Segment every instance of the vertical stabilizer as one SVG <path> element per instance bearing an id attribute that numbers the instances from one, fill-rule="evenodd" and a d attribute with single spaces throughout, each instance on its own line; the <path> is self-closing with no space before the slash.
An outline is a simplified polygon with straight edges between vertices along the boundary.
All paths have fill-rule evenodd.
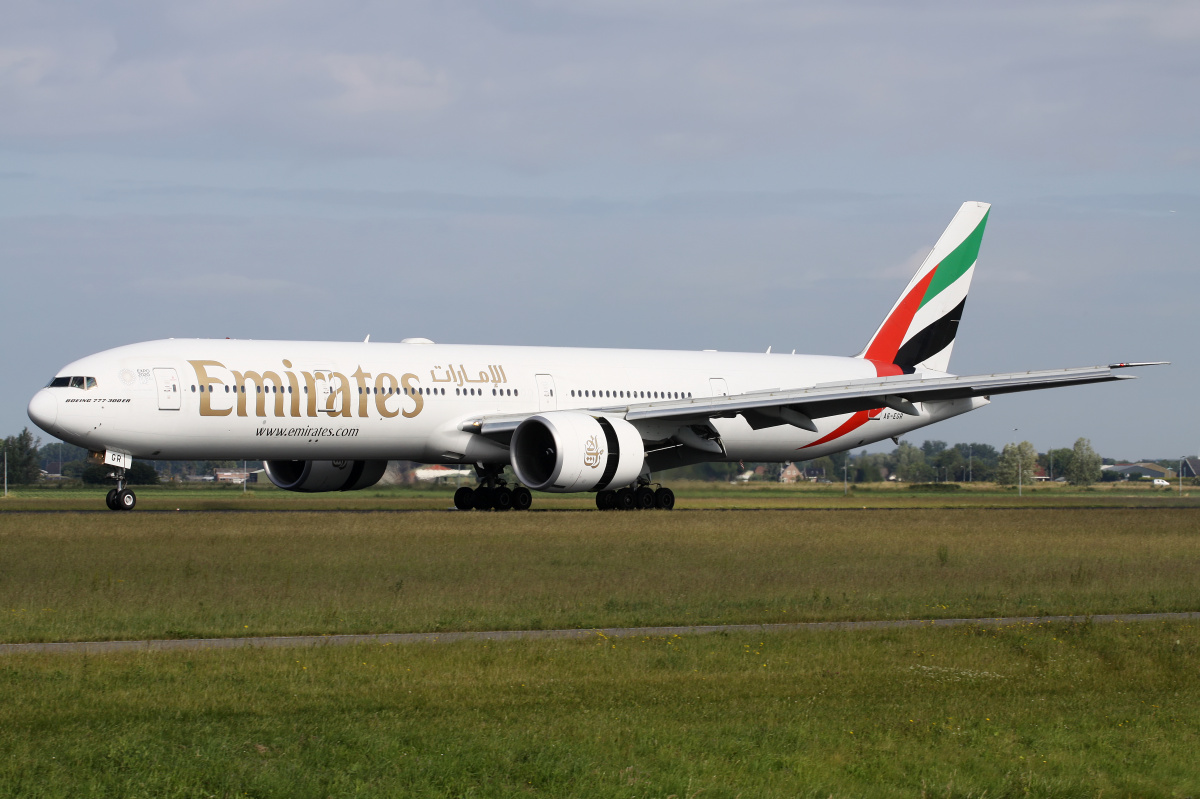
<path id="1" fill-rule="evenodd" d="M 986 202 L 967 202 L 962 205 L 860 356 L 881 364 L 894 364 L 900 372 L 909 373 L 922 369 L 946 372 L 971 281 L 990 207 Z"/>

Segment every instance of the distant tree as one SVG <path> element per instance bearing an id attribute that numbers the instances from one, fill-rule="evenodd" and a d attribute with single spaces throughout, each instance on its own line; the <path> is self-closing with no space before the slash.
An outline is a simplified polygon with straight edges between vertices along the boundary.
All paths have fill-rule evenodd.
<path id="1" fill-rule="evenodd" d="M 927 482 L 933 478 L 933 469 L 926 461 L 924 451 L 902 440 L 894 452 L 895 460 L 895 469 L 899 480 L 910 482 Z"/>
<path id="2" fill-rule="evenodd" d="M 977 443 L 954 445 L 963 461 L 964 479 L 970 479 L 974 481 L 989 481 L 993 479 L 999 454 L 995 448 L 990 445 Z"/>
<path id="3" fill-rule="evenodd" d="M 1074 453 L 1074 449 L 1062 448 L 1050 450 L 1041 457 L 1041 463 L 1046 468 L 1048 477 L 1052 480 L 1066 476 L 1070 467 Z"/>
<path id="4" fill-rule="evenodd" d="M 841 479 L 841 464 L 846 462 L 846 458 L 835 457 L 845 453 L 837 452 L 833 456 L 828 455 L 809 462 L 805 464 L 805 473 L 811 475 L 820 475 L 821 479 L 828 480 Z"/>
<path id="5" fill-rule="evenodd" d="M 103 484 L 110 481 L 108 476 L 112 471 L 112 467 L 101 464 L 92 464 L 88 463 L 82 470 L 79 476 L 83 483 L 94 485 Z"/>
<path id="6" fill-rule="evenodd" d="M 1070 462 L 1064 473 L 1071 484 L 1077 486 L 1085 486 L 1090 485 L 1101 478 L 1101 458 L 1092 448 L 1088 439 L 1078 438 L 1074 445 Z"/>
<path id="7" fill-rule="evenodd" d="M 10 484 L 26 485 L 37 483 L 40 479 L 40 464 L 38 450 L 40 438 L 35 438 L 26 426 L 19 435 L 6 437 L 3 442 L 3 447 L 7 455 L 7 468 L 8 480 Z"/>
<path id="8" fill-rule="evenodd" d="M 947 445 L 945 441 L 935 440 L 927 440 L 922 444 L 921 449 L 926 459 L 927 463 L 934 463 L 938 457 L 947 449 Z"/>
<path id="9" fill-rule="evenodd" d="M 957 447 L 943 449 L 937 456 L 936 464 L 941 473 L 938 479 L 953 481 L 965 480 L 965 461 Z"/>
<path id="10" fill-rule="evenodd" d="M 1005 445 L 1000 455 L 995 477 L 995 482 L 1001 485 L 1018 485 L 1018 477 L 1020 473 L 1020 482 L 1027 484 L 1032 483 L 1038 460 L 1038 453 L 1032 444 L 1026 440 L 1018 444 L 1009 444 Z"/>
<path id="11" fill-rule="evenodd" d="M 39 448 L 39 459 L 41 468 L 50 474 L 67 474 L 66 466 L 71 463 L 84 460 L 87 453 L 85 449 L 70 444 L 59 442 L 52 442 Z"/>
<path id="12" fill-rule="evenodd" d="M 854 482 L 879 482 L 885 479 L 886 475 L 889 471 L 887 467 L 887 456 L 882 453 L 868 453 L 864 450 L 853 459 L 852 473 Z"/>
<path id="13" fill-rule="evenodd" d="M 134 485 L 156 485 L 159 481 L 159 475 L 150 463 L 143 461 L 134 461 L 130 468 L 126 471 L 126 478 L 128 483 Z"/>

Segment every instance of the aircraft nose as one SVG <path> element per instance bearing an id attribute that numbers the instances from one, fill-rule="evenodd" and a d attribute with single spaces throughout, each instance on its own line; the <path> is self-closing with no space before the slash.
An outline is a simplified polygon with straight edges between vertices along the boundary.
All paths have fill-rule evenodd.
<path id="1" fill-rule="evenodd" d="M 53 434 L 57 419 L 58 405 L 58 399 L 49 389 L 41 389 L 31 400 L 27 409 L 28 416 L 37 426 L 48 433 Z"/>

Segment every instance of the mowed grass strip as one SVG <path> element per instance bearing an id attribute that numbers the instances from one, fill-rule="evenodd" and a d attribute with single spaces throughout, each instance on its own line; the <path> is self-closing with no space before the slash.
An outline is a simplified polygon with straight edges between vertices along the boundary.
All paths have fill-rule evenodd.
<path id="1" fill-rule="evenodd" d="M 0 639 L 6 642 L 465 630 L 530 629 L 910 618 L 1012 616 L 1200 610 L 1200 527 L 1196 510 L 939 510 L 844 512 L 505 514 L 483 513 L 344 514 L 0 515 Z"/>
<path id="2" fill-rule="evenodd" d="M 1025 625 L 1002 629 L 929 629 L 842 633 L 733 634 L 669 638 L 316 648 L 96 656 L 22 655 L 0 661 L 0 794 L 16 796 L 507 796 L 638 797 L 1019 796 L 1188 796 L 1200 790 L 1195 753 L 1200 744 L 1199 626 L 1191 624 L 1151 623 L 1130 625 Z"/>
<path id="3" fill-rule="evenodd" d="M 963 483 L 954 491 L 911 491 L 909 484 L 885 483 L 859 484 L 844 494 L 842 484 L 782 484 L 763 481 L 734 484 L 713 482 L 665 480 L 676 491 L 678 510 L 728 509 L 898 508 L 1045 507 L 1187 507 L 1200 509 L 1200 491 L 1155 488 L 1147 481 L 1135 483 L 1104 483 L 1082 489 L 1058 482 L 1027 486 L 1021 496 L 1015 487 L 1003 487 L 988 483 Z M 134 487 L 140 511 L 197 510 L 292 511 L 451 510 L 454 487 L 399 486 L 377 487 L 361 491 L 314 494 L 287 492 L 262 483 L 244 493 L 239 486 L 200 483 L 186 488 L 176 486 Z M 0 501 L 0 511 L 61 511 L 106 512 L 102 499 L 107 487 L 45 487 L 18 487 Z M 535 494 L 534 510 L 595 510 L 594 494 Z"/>

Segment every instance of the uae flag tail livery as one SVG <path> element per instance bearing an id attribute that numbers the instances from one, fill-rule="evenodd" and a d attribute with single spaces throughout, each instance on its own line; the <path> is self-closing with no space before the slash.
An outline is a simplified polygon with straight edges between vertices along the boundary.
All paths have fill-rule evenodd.
<path id="1" fill-rule="evenodd" d="M 973 275 L 990 209 L 990 204 L 970 202 L 961 207 L 859 357 L 879 364 L 881 374 L 911 374 L 918 371 L 947 372 L 951 353 Z"/>
<path id="2" fill-rule="evenodd" d="M 597 349 L 436 343 L 421 336 L 388 343 L 369 336 L 360 341 L 252 341 L 221 338 L 160 340 L 131 344 L 81 358 L 63 367 L 30 401 L 28 415 L 45 432 L 88 450 L 94 462 L 109 465 L 115 483 L 106 500 L 112 510 L 130 510 L 137 502 L 124 477 L 133 459 L 262 461 L 264 476 L 282 490 L 305 492 L 346 491 L 366 488 L 382 480 L 390 461 L 440 464 L 477 479 L 454 493 L 455 508 L 503 511 L 529 509 L 534 493 L 593 493 L 598 509 L 671 509 L 675 495 L 655 477 L 672 468 L 705 462 L 798 462 L 891 439 L 979 408 L 1007 393 L 1128 379 L 1123 364 L 960 376 L 949 373 L 950 358 L 989 215 L 987 203 L 964 203 L 860 354 L 854 356 L 634 349 Z"/>

